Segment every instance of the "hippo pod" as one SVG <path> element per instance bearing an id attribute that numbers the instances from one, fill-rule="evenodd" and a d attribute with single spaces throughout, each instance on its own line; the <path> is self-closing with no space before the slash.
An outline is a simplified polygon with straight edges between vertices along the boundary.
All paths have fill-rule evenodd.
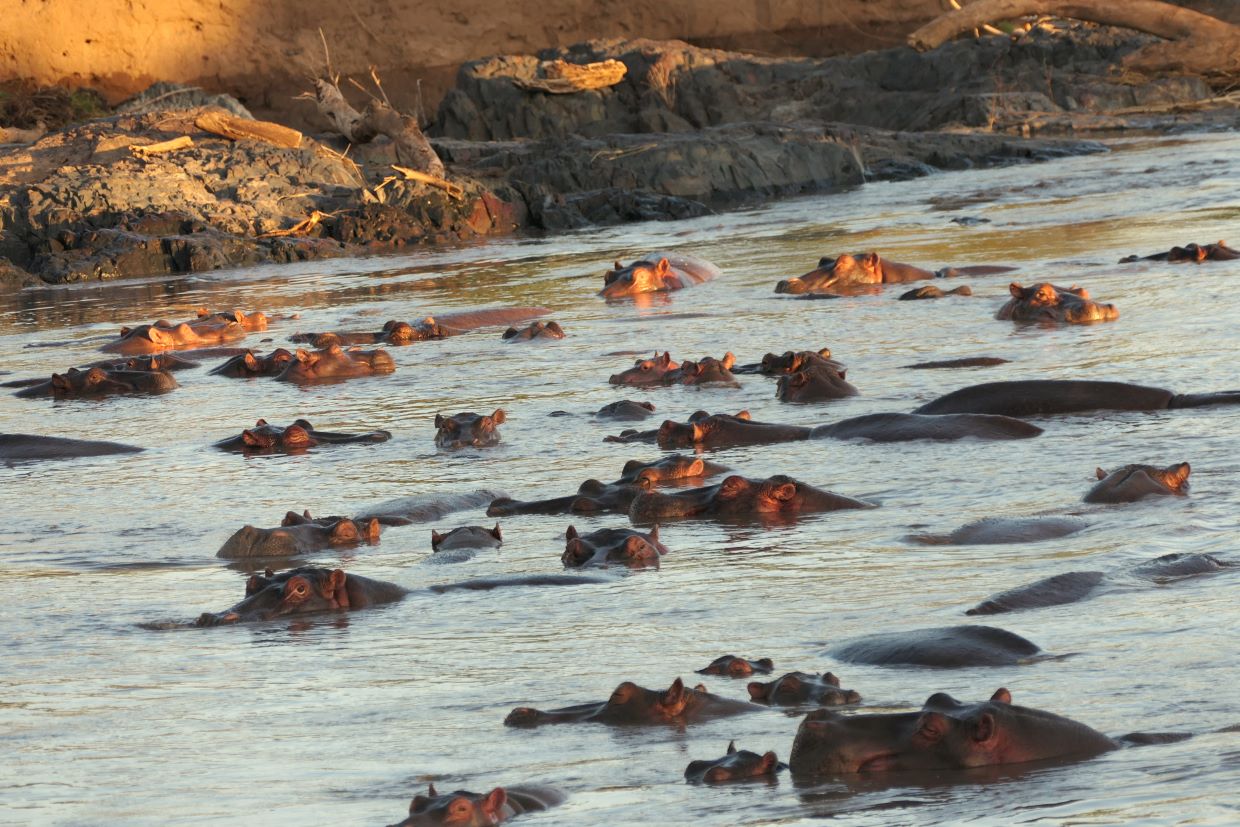
<path id="1" fill-rule="evenodd" d="M 549 711 L 542 711 L 527 707 L 517 707 L 504 719 L 504 725 L 512 727 L 535 727 L 546 724 L 588 722 L 612 725 L 647 725 L 668 724 L 680 726 L 705 720 L 754 711 L 762 708 L 754 704 L 729 699 L 709 693 L 703 687 L 687 688 L 678 677 L 667 690 L 661 692 L 644 688 L 627 681 L 619 684 L 606 701 L 582 704 Z"/>
<path id="2" fill-rule="evenodd" d="M 434 422 L 436 429 L 435 443 L 439 448 L 456 449 L 467 447 L 484 447 L 496 445 L 502 440 L 497 426 L 507 421 L 504 409 L 496 409 L 491 415 L 484 415 L 471 412 L 463 412 L 447 417 L 437 414 Z"/>
<path id="3" fill-rule="evenodd" d="M 776 398 L 783 402 L 794 403 L 809 403 L 827 401 L 854 396 L 858 394 L 857 388 L 846 381 L 844 369 L 836 369 L 823 365 L 819 365 L 779 377 L 776 390 Z"/>
<path id="4" fill-rule="evenodd" d="M 271 425 L 265 419 L 258 419 L 253 428 L 243 430 L 240 435 L 214 443 L 214 447 L 221 450 L 251 454 L 291 453 L 305 450 L 320 444 L 375 443 L 391 440 L 391 433 L 383 430 L 354 434 L 323 431 L 316 430 L 306 419 L 298 419 L 288 426 Z"/>
<path id="5" fill-rule="evenodd" d="M 986 383 L 959 389 L 920 406 L 912 413 L 930 415 L 969 413 L 1025 417 L 1102 410 L 1153 410 L 1201 407 L 1222 404 L 1240 404 L 1240 391 L 1226 391 L 1200 394 L 1176 394 L 1169 390 L 1120 382 L 1085 380 L 1019 380 Z"/>
<path id="6" fill-rule="evenodd" d="M 1153 583 L 1161 584 L 1185 578 L 1217 573 L 1238 565 L 1222 560 L 1208 554 L 1171 553 L 1109 575 L 1101 571 L 1074 571 L 1058 574 L 993 595 L 967 611 L 967 615 L 986 615 L 1075 603 L 1090 597 L 1106 582 L 1122 583 L 1124 579 L 1145 584 Z"/>
<path id="7" fill-rule="evenodd" d="M 660 542 L 657 524 L 648 534 L 630 529 L 601 529 L 582 535 L 571 524 L 566 531 L 566 546 L 561 558 L 563 565 L 567 568 L 600 567 L 605 568 L 612 564 L 625 566 L 632 569 L 659 568 L 661 556 L 668 553 L 668 549 Z"/>
<path id="8" fill-rule="evenodd" d="M 767 519 L 794 518 L 799 515 L 849 509 L 874 508 L 873 504 L 816 488 L 784 475 L 776 475 L 764 480 L 754 480 L 732 474 L 717 484 L 669 494 L 651 491 L 641 493 L 634 499 L 630 509 L 630 519 L 635 523 L 687 518 L 741 519 Z"/>
<path id="9" fill-rule="evenodd" d="M 255 353 L 252 349 L 231 357 L 210 371 L 210 374 L 238 378 L 244 378 L 262 376 L 279 376 L 298 355 L 284 348 L 276 348 L 267 354 Z M 305 350 L 297 353 L 305 354 Z"/>
<path id="10" fill-rule="evenodd" d="M 381 520 L 375 517 L 351 519 L 343 517 L 312 518 L 308 510 L 299 515 L 291 510 L 285 516 L 279 528 L 261 529 L 248 524 L 235 532 L 217 552 L 217 557 L 228 559 L 286 557 L 304 554 L 328 548 L 352 547 L 362 543 L 374 544 L 379 541 Z"/>
<path id="11" fill-rule="evenodd" d="M 688 360 L 678 363 L 672 360 L 669 352 L 657 353 L 650 359 L 638 359 L 633 367 L 609 378 L 609 384 L 645 387 L 653 386 L 690 385 L 720 385 L 732 387 L 741 387 L 730 370 L 735 365 L 735 357 L 730 351 L 721 358 L 705 357 L 697 361 Z"/>
<path id="12" fill-rule="evenodd" d="M 497 548 L 503 545 L 502 531 L 498 522 L 494 527 L 490 529 L 480 526 L 465 526 L 455 528 L 443 534 L 433 529 L 431 539 L 432 551 L 436 553 L 443 551 L 461 549 Z"/>
<path id="13" fill-rule="evenodd" d="M 286 615 L 338 610 L 352 610 L 401 600 L 409 591 L 395 584 L 346 573 L 340 569 L 331 570 L 313 567 L 301 567 L 276 575 L 253 575 L 247 582 L 245 599 L 222 613 L 203 613 L 194 624 L 201 627 L 273 619 Z"/>
<path id="14" fill-rule="evenodd" d="M 39 435 L 9 433 L 0 433 L 0 462 L 9 463 L 24 461 L 65 459 L 143 452 L 144 448 L 112 442 L 83 440 Z"/>
<path id="15" fill-rule="evenodd" d="M 120 338 L 104 345 L 101 349 L 106 352 L 113 352 L 129 355 L 157 353 L 167 350 L 181 350 L 208 347 L 244 339 L 248 332 L 246 324 L 216 316 L 210 316 L 202 319 L 174 324 L 162 321 L 132 328 L 126 327 L 121 329 Z"/>
<path id="16" fill-rule="evenodd" d="M 395 372 L 395 364 L 390 354 L 380 349 L 368 351 L 355 349 L 345 350 L 338 345 L 332 345 L 326 348 L 309 352 L 299 349 L 295 355 L 295 359 L 288 363 L 284 370 L 276 376 L 276 380 L 301 384 L 306 384 L 390 373 Z"/>
<path id="17" fill-rule="evenodd" d="M 813 428 L 810 438 L 861 439 L 877 442 L 892 442 L 922 440 L 950 441 L 968 438 L 988 440 L 1020 439 L 1035 437 L 1044 432 L 1042 428 L 1012 417 L 994 415 L 960 414 L 935 416 L 897 413 L 877 413 L 852 418 Z"/>
<path id="18" fill-rule="evenodd" d="M 705 668 L 696 670 L 697 674 L 714 675 L 737 678 L 750 676 L 754 674 L 770 674 L 775 666 L 770 658 L 763 658 L 755 660 L 744 659 L 733 655 L 726 655 L 715 659 Z"/>
<path id="19" fill-rule="evenodd" d="M 593 415 L 600 419 L 623 421 L 638 421 L 646 419 L 653 414 L 656 408 L 654 404 L 649 402 L 637 402 L 629 400 L 622 400 L 605 405 Z"/>
<path id="20" fill-rule="evenodd" d="M 1078 287 L 1062 288 L 1046 282 L 1033 284 L 1028 289 L 1013 281 L 1010 286 L 1011 297 L 996 313 L 996 319 L 1023 322 L 1053 322 L 1075 324 L 1083 324 L 1117 319 L 1120 315 L 1114 305 L 1095 302 L 1084 288 Z"/>
<path id="21" fill-rule="evenodd" d="M 720 269 L 708 261 L 691 255 L 668 253 L 651 253 L 626 266 L 616 260 L 614 268 L 604 274 L 604 285 L 599 295 L 609 300 L 642 293 L 674 291 L 713 279 L 721 275 Z"/>
<path id="22" fill-rule="evenodd" d="M 1189 489 L 1188 479 L 1191 472 L 1189 463 L 1184 462 L 1163 468 L 1142 464 L 1129 464 L 1109 473 L 1100 468 L 1095 469 L 1098 481 L 1084 497 L 1083 501 L 1091 503 L 1113 503 L 1132 502 L 1147 496 L 1186 496 Z"/>
<path id="23" fill-rule="evenodd" d="M 846 290 L 850 287 L 910 282 L 941 277 L 990 275 L 1012 271 L 1014 268 L 1002 266 L 978 266 L 942 269 L 933 271 L 884 259 L 874 252 L 853 255 L 843 254 L 835 258 L 823 257 L 815 269 L 799 277 L 780 281 L 775 288 L 775 293 L 794 294 L 821 293 L 834 289 Z"/>
<path id="24" fill-rule="evenodd" d="M 793 373 L 817 366 L 825 366 L 841 372 L 846 366 L 832 359 L 832 351 L 828 348 L 823 348 L 817 351 L 786 351 L 782 354 L 766 353 L 760 363 L 751 364 L 734 367 L 732 372 L 740 374 L 760 374 L 768 376 L 779 376 Z"/>
<path id="25" fill-rule="evenodd" d="M 412 323 L 398 320 L 387 320 L 379 331 L 338 331 L 315 333 L 301 333 L 290 336 L 290 341 L 297 343 L 309 343 L 312 347 L 321 349 L 336 346 L 379 344 L 402 346 L 421 341 L 439 340 L 465 332 L 464 330 L 439 324 L 434 318 L 429 316 L 421 321 Z"/>
<path id="26" fill-rule="evenodd" d="M 62 374 L 54 373 L 49 380 L 25 388 L 16 392 L 15 396 L 26 398 L 50 397 L 60 399 L 140 393 L 159 394 L 168 392 L 180 386 L 172 374 L 163 370 L 133 370 L 92 367 L 85 370 L 73 368 Z"/>
<path id="27" fill-rule="evenodd" d="M 1000 666 L 1020 664 L 1041 651 L 1039 647 L 1021 636 L 996 627 L 967 625 L 963 626 L 939 627 L 869 635 L 842 644 L 829 651 L 830 655 L 844 662 L 871 665 L 911 665 L 941 667 Z"/>
<path id="28" fill-rule="evenodd" d="M 793 706 L 812 703 L 822 706 L 834 706 L 854 704 L 861 702 L 861 696 L 858 692 L 841 688 L 840 679 L 829 671 L 820 675 L 801 672 L 790 672 L 770 682 L 752 682 L 746 687 L 753 701 L 774 706 Z"/>
<path id="29" fill-rule="evenodd" d="M 716 784 L 758 778 L 774 779 L 780 771 L 788 769 L 787 765 L 779 761 L 775 751 L 769 751 L 761 755 L 747 750 L 737 750 L 734 741 L 729 743 L 725 755 L 719 759 L 691 761 L 684 773 L 687 782 L 694 783 Z"/>
<path id="30" fill-rule="evenodd" d="M 561 325 L 554 321 L 540 321 L 531 322 L 527 327 L 519 330 L 514 327 L 510 327 L 501 335 L 501 339 L 508 342 L 527 341 L 538 339 L 548 339 L 557 340 L 565 338 L 565 333 Z"/>
<path id="31" fill-rule="evenodd" d="M 1090 727 L 1052 713 L 1013 705 L 1011 695 L 1006 689 L 997 690 L 989 701 L 966 705 L 943 693 L 932 695 L 918 712 L 845 716 L 828 710 L 817 710 L 807 715 L 798 729 L 791 752 L 790 765 L 794 777 L 816 777 L 908 771 L 954 770 L 1055 759 L 1084 759 L 1116 748 L 1119 744 Z"/>
<path id="32" fill-rule="evenodd" d="M 488 827 L 500 824 L 512 817 L 526 813 L 543 811 L 559 805 L 565 800 L 564 794 L 554 788 L 537 786 L 497 787 L 485 794 L 460 790 L 440 795 L 431 783 L 427 795 L 416 795 L 410 804 L 408 818 L 390 827 L 421 827 L 425 825 L 453 825 L 457 827 Z"/>
<path id="33" fill-rule="evenodd" d="M 1165 261 L 1173 263 L 1201 263 L 1206 261 L 1233 260 L 1240 258 L 1240 251 L 1229 247 L 1221 240 L 1213 244 L 1204 244 L 1190 243 L 1182 247 L 1178 246 L 1172 247 L 1169 251 L 1145 256 L 1131 255 L 1121 259 L 1118 263 L 1128 263 L 1144 260 L 1152 260 Z"/>

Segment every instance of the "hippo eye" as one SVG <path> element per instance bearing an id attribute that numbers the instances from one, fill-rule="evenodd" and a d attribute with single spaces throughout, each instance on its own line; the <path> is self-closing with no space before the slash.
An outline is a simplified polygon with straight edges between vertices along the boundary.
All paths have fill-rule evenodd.
<path id="1" fill-rule="evenodd" d="M 294 596 L 303 597 L 307 594 L 307 587 L 305 583 L 298 583 L 293 589 Z"/>

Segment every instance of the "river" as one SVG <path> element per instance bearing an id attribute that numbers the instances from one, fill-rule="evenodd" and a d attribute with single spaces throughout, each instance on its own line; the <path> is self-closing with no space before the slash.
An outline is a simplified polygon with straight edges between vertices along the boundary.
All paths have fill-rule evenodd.
<path id="1" fill-rule="evenodd" d="M 713 451 L 710 457 L 752 477 L 779 473 L 882 505 L 770 526 L 691 521 L 661 527 L 669 553 L 659 571 L 609 571 L 606 584 L 409 596 L 399 603 L 341 616 L 160 632 L 141 625 L 188 620 L 239 601 L 246 576 L 213 556 L 240 525 L 274 526 L 287 509 L 346 515 L 392 498 L 493 488 L 523 499 L 567 494 L 586 478 L 615 479 L 626 459 L 654 459 L 655 446 L 603 443 L 618 428 L 588 414 L 621 397 L 654 401 L 660 418 L 748 409 L 756 420 L 816 424 L 876 411 L 905 411 L 959 386 L 1015 378 L 1110 378 L 1190 392 L 1240 388 L 1240 262 L 1116 264 L 1121 256 L 1240 235 L 1240 136 L 1219 134 L 1117 139 L 1108 154 L 888 183 L 681 222 L 644 224 L 395 255 L 23 292 L 0 299 L 0 368 L 13 380 L 99 359 L 99 339 L 125 324 L 189 316 L 197 306 L 302 314 L 250 337 L 283 343 L 296 330 L 375 329 L 387 319 L 499 304 L 544 304 L 569 335 L 557 343 L 501 344 L 496 328 L 392 350 L 395 374 L 315 387 L 179 372 L 180 388 L 163 396 L 56 402 L 0 395 L 0 428 L 144 445 L 144 454 L 0 466 L 0 598 L 4 619 L 0 653 L 0 822 L 18 824 L 393 824 L 431 779 L 440 790 L 542 782 L 564 790 L 566 804 L 517 824 L 799 824 L 834 816 L 850 824 L 1233 824 L 1239 821 L 1240 735 L 1218 731 L 1240 723 L 1235 574 L 1145 586 L 1123 579 L 1086 602 L 987 618 L 1063 657 L 1018 666 L 943 670 L 842 665 L 824 653 L 831 644 L 863 633 L 967 622 L 962 611 L 992 593 L 1073 568 L 1117 571 L 1167 552 L 1209 552 L 1233 560 L 1240 498 L 1240 409 L 1226 408 L 1045 417 L 1042 437 L 1006 442 L 874 444 L 825 440 Z M 832 670 L 865 698 L 859 712 L 915 708 L 934 691 L 978 701 L 1005 685 L 1019 703 L 1066 715 L 1114 736 L 1134 730 L 1192 732 L 1190 741 L 1115 751 L 1079 764 L 1021 769 L 984 782 L 958 778 L 845 782 L 688 786 L 681 775 L 689 760 L 721 756 L 728 742 L 787 758 L 800 716 L 775 709 L 689 727 L 618 730 L 586 723 L 517 731 L 501 725 L 510 708 L 603 700 L 622 679 L 660 689 L 725 653 L 774 659 L 777 672 Z M 428 562 L 430 529 L 492 522 L 477 508 L 424 525 L 387 529 L 378 546 L 314 555 L 312 561 L 416 588 L 484 576 L 559 572 L 564 530 L 627 525 L 623 516 L 504 518 L 504 546 L 451 566 Z M 818 405 L 781 404 L 767 378 L 743 375 L 743 388 L 619 390 L 605 381 L 641 354 L 669 348 L 676 359 L 733 353 L 744 363 L 773 351 L 827 347 L 845 364 L 860 396 Z M 900 289 L 834 301 L 800 302 L 771 292 L 775 281 L 810 270 L 819 257 L 869 249 L 921 266 L 1010 263 L 1018 274 L 965 279 L 974 297 L 898 303 Z M 665 247 L 695 253 L 722 266 L 721 279 L 649 303 L 605 303 L 596 296 L 607 263 Z M 1122 311 L 1114 323 L 1046 328 L 994 320 L 1012 279 L 1081 284 Z M 261 417 L 282 424 L 302 415 L 322 429 L 393 431 L 388 444 L 321 448 L 301 455 L 245 458 L 208 447 Z M 979 516 L 1083 515 L 1091 527 L 1064 539 L 1008 546 L 920 547 L 903 539 L 912 531 L 946 531 Z M 1182 461 L 1193 464 L 1191 496 L 1116 506 L 1083 505 L 1096 466 Z M 499 447 L 445 454 L 433 446 L 434 414 L 503 407 L 508 415 Z M 905 370 L 910 362 L 980 355 L 1012 360 L 984 370 Z M 706 677 L 710 690 L 743 699 L 745 682 Z"/>

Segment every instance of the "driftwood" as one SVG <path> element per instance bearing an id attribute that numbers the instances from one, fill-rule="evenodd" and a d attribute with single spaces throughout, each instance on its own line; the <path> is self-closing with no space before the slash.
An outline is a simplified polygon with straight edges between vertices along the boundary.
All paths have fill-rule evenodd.
<path id="1" fill-rule="evenodd" d="M 192 138 L 186 134 L 172 139 L 161 142 L 143 145 L 131 145 L 130 149 L 133 154 L 141 159 L 156 155 L 164 154 L 193 146 Z"/>
<path id="2" fill-rule="evenodd" d="M 443 179 L 445 172 L 444 165 L 422 132 L 415 118 L 400 113 L 384 102 L 373 98 L 360 113 L 347 102 L 336 84 L 327 78 L 320 78 L 315 81 L 315 99 L 320 112 L 350 143 L 361 144 L 368 143 L 379 135 L 385 135 L 393 141 L 397 157 L 401 164 L 439 179 Z"/>
<path id="3" fill-rule="evenodd" d="M 299 236 L 306 235 L 325 219 L 330 218 L 332 214 L 322 212 L 318 210 L 313 210 L 310 216 L 289 228 L 259 234 L 256 238 L 273 238 Z"/>
<path id="4" fill-rule="evenodd" d="M 1157 0 L 979 0 L 959 10 L 942 15 L 911 33 L 907 42 L 919 51 L 934 48 L 960 34 L 977 28 L 989 21 L 1008 20 L 1027 15 L 1049 15 L 1132 29 L 1174 41 L 1192 41 L 1188 48 L 1182 43 L 1159 43 L 1145 47 L 1123 59 L 1125 68 L 1148 72 L 1182 71 L 1209 77 L 1230 77 L 1240 73 L 1240 27 L 1201 13 Z"/>
<path id="5" fill-rule="evenodd" d="M 232 140 L 247 139 L 260 140 L 278 146 L 288 148 L 300 147 L 303 135 L 296 130 L 274 123 L 241 118 L 219 110 L 212 110 L 201 113 L 195 120 L 195 126 L 204 131 L 223 136 Z"/>
<path id="6" fill-rule="evenodd" d="M 537 78 L 514 78 L 514 84 L 525 90 L 540 91 L 558 94 L 566 94 L 580 91 L 610 87 L 621 81 L 627 72 L 627 67 L 622 62 L 613 59 L 589 64 L 574 64 L 557 59 L 539 63 Z"/>

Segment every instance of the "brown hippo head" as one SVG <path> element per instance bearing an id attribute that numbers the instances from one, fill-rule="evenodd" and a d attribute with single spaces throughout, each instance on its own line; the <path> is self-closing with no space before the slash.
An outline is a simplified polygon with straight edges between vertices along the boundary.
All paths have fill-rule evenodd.
<path id="1" fill-rule="evenodd" d="M 843 365 L 831 359 L 832 353 L 829 348 L 823 348 L 817 351 L 787 351 L 780 355 L 772 353 L 765 354 L 759 367 L 759 373 L 771 376 L 794 373 L 815 365 L 825 365 L 839 370 L 843 370 Z"/>
<path id="2" fill-rule="evenodd" d="M 823 366 L 798 371 L 781 377 L 777 381 L 776 396 L 780 401 L 792 403 L 808 403 L 843 398 L 857 395 L 857 389 L 845 380 L 845 371 Z"/>
<path id="3" fill-rule="evenodd" d="M 447 417 L 436 415 L 435 424 L 437 431 L 435 439 L 436 445 L 442 448 L 483 447 L 497 444 L 500 440 L 498 426 L 507 420 L 503 409 L 497 409 L 490 415 L 482 415 L 472 412 L 463 412 Z"/>
<path id="4" fill-rule="evenodd" d="M 432 783 L 427 794 L 415 796 L 410 805 L 408 818 L 391 827 L 419 827 L 423 825 L 452 825 L 456 827 L 489 827 L 500 824 L 520 811 L 511 806 L 505 788 L 497 787 L 484 795 L 462 790 L 440 795 Z"/>
<path id="5" fill-rule="evenodd" d="M 817 268 L 797 278 L 782 280 L 776 285 L 775 293 L 800 294 L 826 291 L 833 287 L 860 284 L 879 284 L 883 282 L 882 267 L 878 254 L 871 252 L 855 256 L 845 253 L 835 258 L 823 257 L 819 262 Z"/>
<path id="6" fill-rule="evenodd" d="M 798 672 L 790 672 L 771 682 L 752 682 L 746 687 L 753 701 L 773 705 L 795 705 L 807 703 L 816 703 L 821 706 L 832 706 L 859 703 L 862 697 L 855 690 L 845 690 L 840 687 L 840 680 L 830 671 L 821 675 Z"/>
<path id="7" fill-rule="evenodd" d="M 349 608 L 350 602 L 346 586 L 347 576 L 343 570 L 311 567 L 302 567 L 276 575 L 253 575 L 247 583 L 245 598 L 230 609 L 219 613 L 205 613 L 198 618 L 196 626 L 209 626 L 259 620 L 267 620 L 286 615 Z"/>
<path id="8" fill-rule="evenodd" d="M 1186 496 L 1189 490 L 1189 477 L 1191 470 L 1189 463 L 1184 462 L 1162 468 L 1143 464 L 1126 465 L 1109 473 L 1098 467 L 1095 474 L 1099 481 L 1084 497 L 1084 502 L 1105 503 L 1132 502 L 1147 496 Z"/>
<path id="9" fill-rule="evenodd" d="M 311 434 L 313 428 L 308 421 L 301 419 L 286 427 L 272 426 L 263 419 L 258 419 L 254 428 L 242 430 L 241 438 L 245 450 L 252 452 L 272 452 L 276 451 L 295 452 L 317 446 L 318 442 Z"/>
<path id="10" fill-rule="evenodd" d="M 561 559 L 564 566 L 574 568 L 589 566 L 605 567 L 611 564 L 623 565 L 632 568 L 659 568 L 661 555 L 667 553 L 667 549 L 659 540 L 657 524 L 647 534 L 631 529 L 602 529 L 582 535 L 571 524 L 566 531 L 566 546 Z"/>
<path id="11" fill-rule="evenodd" d="M 128 392 L 135 389 L 129 384 L 113 378 L 108 370 L 97 366 L 83 371 L 72 367 L 64 374 L 52 374 L 50 382 L 52 395 L 58 397 L 97 395 Z"/>
<path id="12" fill-rule="evenodd" d="M 774 778 L 778 771 L 788 767 L 779 761 L 775 752 L 769 751 L 761 755 L 747 750 L 737 750 L 734 742 L 729 742 L 726 754 L 722 758 L 711 760 L 698 760 L 690 762 L 685 771 L 685 779 L 692 783 L 703 783 L 712 784 L 764 777 Z"/>
<path id="13" fill-rule="evenodd" d="M 750 660 L 731 655 L 726 655 L 715 659 L 705 668 L 696 670 L 698 674 L 717 675 L 729 677 L 746 677 L 756 674 L 769 674 L 773 669 L 773 661 L 769 658 L 763 658 L 756 660 Z"/>
<path id="14" fill-rule="evenodd" d="M 697 361 L 686 360 L 681 363 L 677 378 L 680 383 L 688 385 L 723 384 L 740 387 L 731 371 L 735 364 L 735 357 L 731 352 L 727 352 L 720 360 L 713 357 L 705 357 Z"/>
<path id="15" fill-rule="evenodd" d="M 605 298 L 617 298 L 641 293 L 661 291 L 680 288 L 681 284 L 670 263 L 669 258 L 663 257 L 656 261 L 640 260 L 626 267 L 617 261 L 614 268 L 604 275 L 604 286 L 599 295 Z"/>
<path id="16" fill-rule="evenodd" d="M 668 351 L 660 355 L 657 351 L 652 358 L 636 360 L 634 366 L 618 374 L 611 375 L 608 383 L 616 385 L 643 386 L 665 384 L 669 373 L 679 369 L 680 365 L 672 360 Z"/>
<path id="17" fill-rule="evenodd" d="M 1080 324 L 1118 319 L 1119 313 L 1113 304 L 1103 304 L 1093 301 L 1086 289 L 1075 286 L 1066 289 L 1044 282 L 1025 287 L 1014 281 L 1009 287 L 1012 298 L 996 313 L 996 318 L 1015 321 L 1044 321 Z"/>

